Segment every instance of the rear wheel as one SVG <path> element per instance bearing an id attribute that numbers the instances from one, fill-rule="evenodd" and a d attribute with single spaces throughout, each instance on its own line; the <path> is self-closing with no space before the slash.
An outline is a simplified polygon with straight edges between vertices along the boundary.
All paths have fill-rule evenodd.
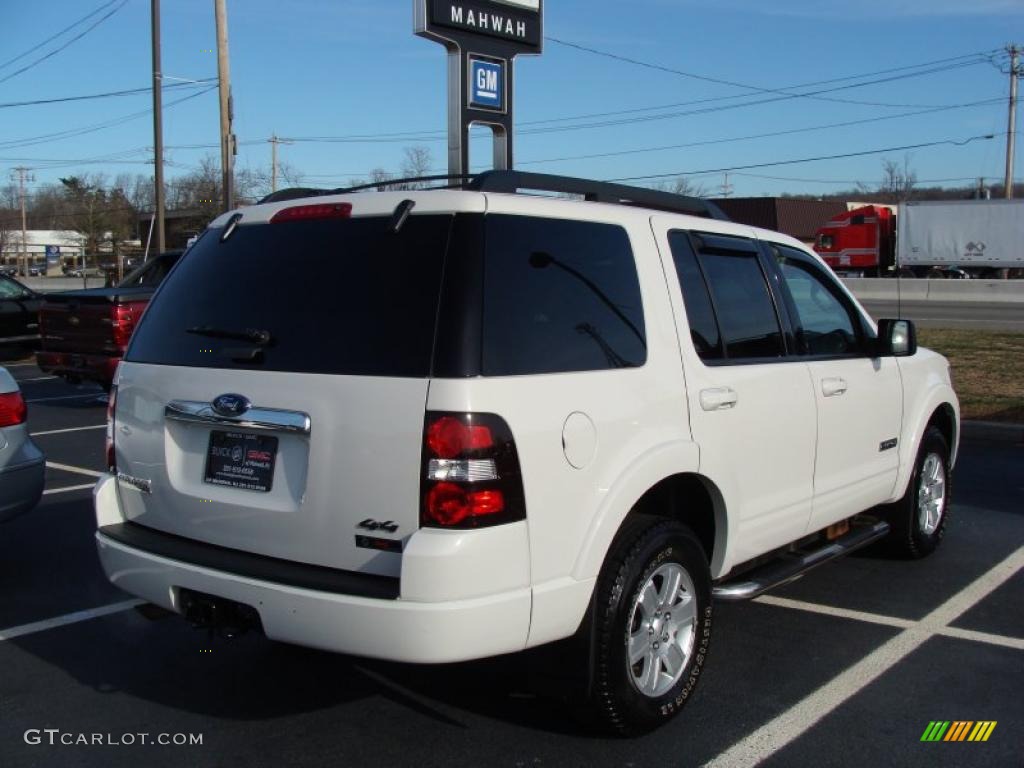
<path id="1" fill-rule="evenodd" d="M 678 522 L 639 516 L 617 537 L 598 582 L 594 623 L 595 637 L 593 703 L 604 725 L 623 736 L 649 731 L 676 715 L 692 694 L 706 659 L 711 633 L 711 604 L 709 567 L 702 547 L 691 530 Z"/>
<path id="2" fill-rule="evenodd" d="M 921 442 L 910 483 L 903 498 L 886 509 L 891 528 L 887 541 L 890 551 L 899 556 L 909 558 L 922 558 L 934 551 L 943 538 L 948 520 L 951 494 L 951 479 L 949 471 L 949 448 L 943 433 L 935 427 L 929 427 Z"/>

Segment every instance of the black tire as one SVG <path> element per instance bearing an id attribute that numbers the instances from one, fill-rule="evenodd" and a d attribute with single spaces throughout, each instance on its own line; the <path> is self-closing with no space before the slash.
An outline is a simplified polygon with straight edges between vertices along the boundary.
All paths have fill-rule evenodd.
<path id="1" fill-rule="evenodd" d="M 710 572 L 704 550 L 691 529 L 675 521 L 642 516 L 629 521 L 614 541 L 599 578 L 595 594 L 592 707 L 604 728 L 623 736 L 645 733 L 670 720 L 688 701 L 699 679 L 708 652 L 712 623 Z M 680 586 L 668 600 L 676 601 L 678 624 L 672 624 L 669 612 L 659 613 L 656 622 L 643 622 L 647 610 L 637 602 L 646 586 L 657 594 L 671 591 L 669 579 L 681 569 Z M 648 655 L 631 666 L 628 660 L 630 634 L 638 639 L 641 634 L 649 637 Z M 636 675 L 653 669 L 653 690 L 642 693 Z M 658 639 L 667 639 L 660 651 L 651 650 Z M 661 692 L 656 686 L 672 684 Z"/>
<path id="2" fill-rule="evenodd" d="M 929 427 L 923 436 L 907 491 L 901 499 L 883 509 L 885 519 L 890 523 L 891 529 L 885 543 L 889 552 L 895 556 L 910 559 L 917 559 L 925 557 L 933 552 L 943 539 L 949 518 L 952 483 L 949 467 L 950 448 L 942 432 L 934 427 Z M 930 456 L 938 461 L 943 480 L 943 492 L 942 507 L 937 525 L 932 520 L 929 524 L 921 513 L 922 475 L 935 467 L 930 462 Z"/>

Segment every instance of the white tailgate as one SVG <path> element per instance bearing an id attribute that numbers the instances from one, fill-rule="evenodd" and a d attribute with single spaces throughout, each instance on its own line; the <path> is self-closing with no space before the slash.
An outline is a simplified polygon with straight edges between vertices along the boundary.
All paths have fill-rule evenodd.
<path id="1" fill-rule="evenodd" d="M 427 380 L 176 367 L 125 363 L 121 366 L 115 426 L 117 470 L 135 481 L 118 483 L 121 502 L 127 520 L 172 534 L 233 549 L 314 565 L 392 576 L 400 575 L 401 554 L 356 547 L 357 523 L 369 518 L 398 524 L 395 534 L 376 531 L 371 535 L 406 540 L 419 526 L 420 462 Z M 215 431 L 267 435 L 278 439 L 270 491 L 259 491 L 212 484 L 204 480 L 211 433 Z M 169 403 L 208 403 L 226 393 L 242 395 L 256 408 L 309 414 L 310 432 L 263 431 L 167 418 Z M 150 493 L 139 489 L 148 482 Z"/>

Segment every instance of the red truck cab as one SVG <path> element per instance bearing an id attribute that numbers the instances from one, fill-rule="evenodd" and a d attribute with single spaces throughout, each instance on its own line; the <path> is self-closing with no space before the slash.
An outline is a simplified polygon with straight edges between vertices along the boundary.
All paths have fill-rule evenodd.
<path id="1" fill-rule="evenodd" d="M 36 355 L 37 364 L 44 372 L 62 377 L 71 382 L 94 381 L 109 389 L 117 366 L 126 350 L 132 334 L 157 287 L 180 257 L 182 252 L 167 252 L 148 260 L 115 287 L 48 293 L 39 312 L 40 348 Z"/>
<path id="2" fill-rule="evenodd" d="M 882 276 L 895 262 L 895 226 L 896 216 L 890 208 L 884 206 L 868 205 L 839 214 L 816 231 L 815 250 L 835 272 L 867 276 Z"/>

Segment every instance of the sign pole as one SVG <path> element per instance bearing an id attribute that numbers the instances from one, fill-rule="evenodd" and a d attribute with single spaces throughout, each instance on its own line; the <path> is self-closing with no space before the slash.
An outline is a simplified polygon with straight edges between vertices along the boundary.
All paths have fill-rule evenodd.
<path id="1" fill-rule="evenodd" d="M 473 125 L 489 126 L 493 136 L 492 164 L 495 170 L 508 170 L 513 167 L 514 85 L 514 60 L 517 55 L 540 55 L 543 43 L 543 0 L 414 0 L 414 30 L 416 34 L 444 45 L 447 52 L 448 128 L 448 174 L 453 177 L 464 177 L 470 174 L 470 134 Z"/>

